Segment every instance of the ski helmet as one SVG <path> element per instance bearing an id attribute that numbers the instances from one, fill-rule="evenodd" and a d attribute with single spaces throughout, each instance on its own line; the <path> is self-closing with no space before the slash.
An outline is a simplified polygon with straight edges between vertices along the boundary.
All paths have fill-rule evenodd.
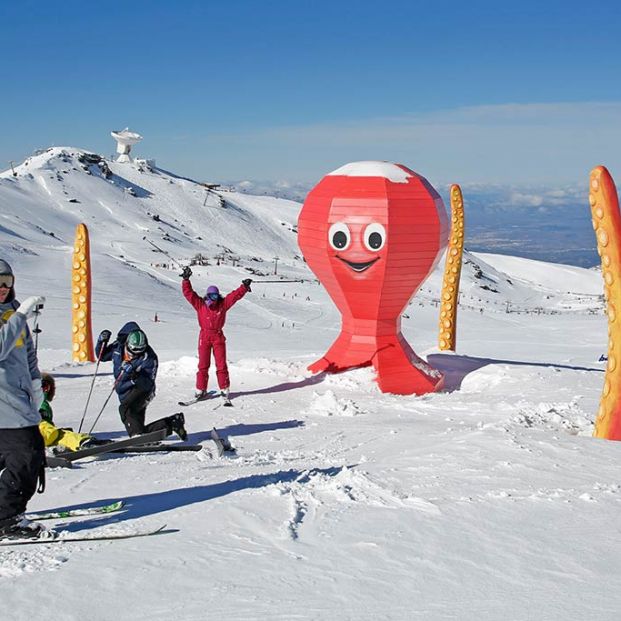
<path id="1" fill-rule="evenodd" d="M 145 352 L 148 344 L 147 338 L 145 333 L 141 330 L 134 330 L 128 334 L 126 342 L 126 348 L 128 352 L 135 355 L 139 355 Z"/>
<path id="2" fill-rule="evenodd" d="M 54 378 L 51 374 L 47 373 L 42 373 L 41 379 L 42 385 L 42 390 L 45 396 L 48 401 L 52 401 L 55 395 L 55 391 L 56 387 Z"/>
<path id="3" fill-rule="evenodd" d="M 11 267 L 9 263 L 4 260 L 0 260 L 0 276 L 10 276 L 13 283 L 5 300 L 5 303 L 13 301 L 15 297 L 14 288 L 14 275 Z"/>

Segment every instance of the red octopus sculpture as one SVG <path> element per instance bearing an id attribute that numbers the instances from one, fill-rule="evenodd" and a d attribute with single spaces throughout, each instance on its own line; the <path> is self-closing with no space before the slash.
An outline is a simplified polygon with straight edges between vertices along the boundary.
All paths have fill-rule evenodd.
<path id="1" fill-rule="evenodd" d="M 443 375 L 417 356 L 401 333 L 401 314 L 409 301 L 434 267 L 448 241 L 448 222 L 442 199 L 427 180 L 404 166 L 385 162 L 356 162 L 344 166 L 324 177 L 308 195 L 298 220 L 299 245 L 308 264 L 330 295 L 342 315 L 341 333 L 325 355 L 307 368 L 313 372 L 338 372 L 353 368 L 373 365 L 381 391 L 399 394 L 422 394 L 440 389 Z"/>

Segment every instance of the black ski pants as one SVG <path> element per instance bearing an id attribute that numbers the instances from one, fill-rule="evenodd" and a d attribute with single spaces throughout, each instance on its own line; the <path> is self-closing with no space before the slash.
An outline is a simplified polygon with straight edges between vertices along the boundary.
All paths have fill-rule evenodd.
<path id="1" fill-rule="evenodd" d="M 20 428 L 0 428 L 0 522 L 25 512 L 27 504 L 36 491 L 39 478 L 44 476 L 45 453 L 43 439 L 38 426 L 31 426 Z"/>
<path id="2" fill-rule="evenodd" d="M 147 425 L 145 423 L 146 410 L 149 400 L 150 394 L 137 388 L 133 388 L 119 405 L 119 411 L 121 419 L 130 437 L 136 435 L 163 429 L 167 429 L 167 435 L 172 435 L 172 426 L 170 421 L 171 417 L 162 418 Z"/>

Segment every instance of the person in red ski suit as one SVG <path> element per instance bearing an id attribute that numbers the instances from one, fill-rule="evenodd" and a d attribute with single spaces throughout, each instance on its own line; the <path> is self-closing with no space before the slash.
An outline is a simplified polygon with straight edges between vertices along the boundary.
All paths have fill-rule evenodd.
<path id="1" fill-rule="evenodd" d="M 193 290 L 190 280 L 192 273 L 190 267 L 185 267 L 181 275 L 183 295 L 196 310 L 200 328 L 198 347 L 199 360 L 196 378 L 196 397 L 201 398 L 206 396 L 211 355 L 212 349 L 214 355 L 218 385 L 223 396 L 227 399 L 230 381 L 226 357 L 226 339 L 223 332 L 227 311 L 249 291 L 252 279 L 244 279 L 241 286 L 234 290 L 224 297 L 221 296 L 217 287 L 212 285 L 208 289 L 204 298 L 200 296 Z"/>

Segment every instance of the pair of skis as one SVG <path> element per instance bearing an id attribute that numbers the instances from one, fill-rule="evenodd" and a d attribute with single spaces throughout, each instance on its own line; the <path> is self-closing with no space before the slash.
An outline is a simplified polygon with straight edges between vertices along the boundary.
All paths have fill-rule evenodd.
<path id="1" fill-rule="evenodd" d="M 117 540 L 144 537 L 171 532 L 166 530 L 166 524 L 156 528 L 137 530 L 130 532 L 106 532 L 99 528 L 93 529 L 90 533 L 82 534 L 73 534 L 68 531 L 44 531 L 44 536 L 31 539 L 0 539 L 0 546 L 28 545 L 93 541 Z M 113 513 L 122 509 L 125 503 L 122 499 L 114 502 L 81 509 L 70 509 L 28 514 L 28 519 L 40 521 L 44 520 L 70 518 Z"/>
<path id="2" fill-rule="evenodd" d="M 69 509 L 36 513 L 28 513 L 27 518 L 32 521 L 40 521 L 52 519 L 57 519 L 77 517 L 105 514 L 116 512 L 122 509 L 125 504 L 125 500 L 119 500 L 111 503 L 103 504 L 85 508 Z"/>
<path id="3" fill-rule="evenodd" d="M 74 461 L 84 458 L 112 452 L 131 453 L 154 452 L 185 451 L 199 451 L 204 448 L 199 444 L 193 445 L 181 443 L 173 444 L 158 444 L 166 435 L 166 429 L 152 432 L 129 438 L 74 451 L 66 451 L 60 454 L 47 457 L 47 467 L 56 467 L 71 468 Z M 227 452 L 232 453 L 236 452 L 227 437 L 221 438 L 214 427 L 210 435 L 216 446 L 220 457 Z"/>
<path id="4" fill-rule="evenodd" d="M 47 456 L 47 467 L 60 467 L 71 468 L 74 461 L 88 457 L 113 452 L 153 452 L 182 450 L 197 451 L 202 449 L 201 445 L 175 444 L 159 444 L 166 436 L 166 430 L 162 429 L 121 440 L 100 444 L 75 451 L 64 451 L 53 456 Z"/>
<path id="5" fill-rule="evenodd" d="M 196 397 L 192 399 L 185 401 L 179 401 L 178 404 L 184 407 L 190 406 L 203 401 L 209 400 L 219 395 L 222 397 L 222 401 L 215 407 L 220 407 L 220 405 L 227 407 L 234 407 L 229 397 L 222 393 L 218 393 L 216 390 L 211 390 L 204 395 L 200 397 Z"/>

